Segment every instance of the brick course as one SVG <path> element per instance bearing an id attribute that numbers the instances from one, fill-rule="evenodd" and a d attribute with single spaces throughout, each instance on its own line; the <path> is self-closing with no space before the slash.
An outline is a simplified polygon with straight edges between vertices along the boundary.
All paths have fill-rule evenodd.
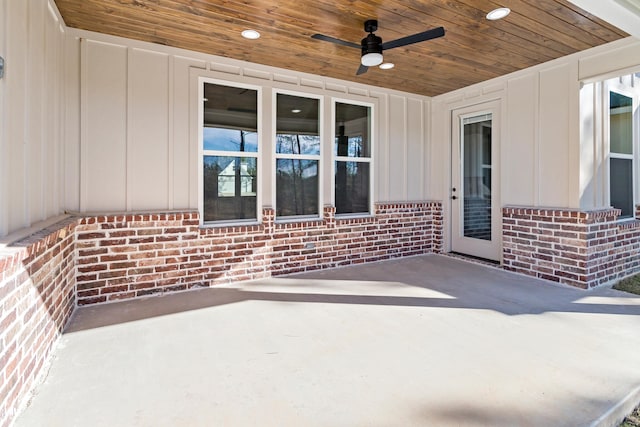
<path id="1" fill-rule="evenodd" d="M 276 222 L 274 209 L 263 208 L 261 223 L 256 225 L 210 227 L 200 228 L 198 212 L 139 215 L 119 215 L 81 218 L 77 227 L 78 265 L 78 305 L 84 305 L 219 284 L 387 259 L 397 257 L 440 252 L 442 243 L 442 216 L 440 202 L 377 204 L 372 217 L 345 218 L 335 217 L 335 207 L 325 207 L 320 220 L 288 222 Z"/>
<path id="2" fill-rule="evenodd" d="M 503 212 L 503 267 L 508 270 L 586 289 L 606 283 L 640 271 L 640 220 L 618 221 L 620 209 L 608 209 L 587 211 L 563 209 L 541 209 L 517 207 L 504 207 Z"/>

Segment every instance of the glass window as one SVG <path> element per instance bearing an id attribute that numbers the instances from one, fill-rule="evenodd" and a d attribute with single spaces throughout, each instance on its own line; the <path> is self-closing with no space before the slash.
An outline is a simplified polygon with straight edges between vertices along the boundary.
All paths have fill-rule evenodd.
<path id="1" fill-rule="evenodd" d="M 492 141 L 491 134 L 493 123 L 493 118 L 491 113 L 463 119 L 462 144 L 462 158 L 464 207 L 463 214 L 464 237 L 468 237 L 491 241 L 492 237 L 491 222 L 492 192 L 491 182 L 492 162 L 491 156 L 492 148 Z"/>
<path id="2" fill-rule="evenodd" d="M 258 143 L 257 120 L 258 114 L 257 90 L 208 83 L 204 83 L 202 149 L 203 147 L 203 218 L 205 222 L 218 221 L 257 220 L 257 165 Z"/>
<path id="3" fill-rule="evenodd" d="M 337 102 L 335 106 L 335 133 L 334 154 L 336 159 L 335 164 L 335 205 L 337 214 L 361 214 L 370 212 L 370 192 L 371 179 L 370 172 L 371 150 L 371 107 L 366 106 L 354 105 Z"/>
<path id="4" fill-rule="evenodd" d="M 610 189 L 610 205 L 621 210 L 620 218 L 630 218 L 634 216 L 633 184 L 633 98 L 610 90 L 609 95 L 609 134 L 610 152 L 609 167 Z"/>
<path id="5" fill-rule="evenodd" d="M 319 216 L 319 176 L 320 148 L 319 119 L 320 103 L 318 99 L 302 97 L 284 94 L 277 94 L 276 99 L 277 108 L 275 149 L 276 155 L 276 216 L 280 218 L 298 216 Z"/>
<path id="6" fill-rule="evenodd" d="M 610 148 L 611 152 L 623 154 L 633 154 L 632 143 L 633 137 L 632 130 L 632 98 L 614 92 L 610 92 Z"/>
<path id="7" fill-rule="evenodd" d="M 276 197 L 277 212 L 279 217 L 286 216 L 311 215 L 318 215 L 319 210 L 318 196 L 319 198 L 318 160 L 284 159 L 278 159 L 276 162 L 276 184 L 277 188 Z"/>
<path id="8" fill-rule="evenodd" d="M 632 167 L 633 161 L 629 159 L 610 158 L 610 201 L 612 206 L 621 209 L 621 218 L 629 218 L 634 215 L 633 206 L 633 185 L 632 187 L 633 178 Z"/>

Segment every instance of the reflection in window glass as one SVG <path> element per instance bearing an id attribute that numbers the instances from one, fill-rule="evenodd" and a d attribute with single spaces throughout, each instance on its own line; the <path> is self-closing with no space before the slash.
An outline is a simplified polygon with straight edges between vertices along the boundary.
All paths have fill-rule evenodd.
<path id="1" fill-rule="evenodd" d="M 609 126 L 610 160 L 609 164 L 610 192 L 610 205 L 621 210 L 620 218 L 630 218 L 634 216 L 633 184 L 633 98 L 611 91 L 609 91 Z"/>
<path id="2" fill-rule="evenodd" d="M 336 195 L 336 214 L 359 213 L 368 213 L 370 209 L 369 192 L 369 184 L 370 182 L 369 169 L 370 164 L 366 162 L 349 162 L 337 161 L 335 165 L 336 171 L 335 175 Z"/>
<path id="3" fill-rule="evenodd" d="M 319 155 L 320 151 L 320 139 L 318 135 L 282 134 L 277 134 L 276 141 L 276 153 L 281 154 L 294 154 L 315 155 Z"/>
<path id="4" fill-rule="evenodd" d="M 258 152 L 257 132 L 233 129 L 229 129 L 210 127 L 203 128 L 204 150 L 230 151 L 251 152 Z"/>
<path id="5" fill-rule="evenodd" d="M 276 100 L 277 109 L 275 150 L 276 156 L 276 214 L 277 218 L 296 216 L 319 216 L 319 174 L 320 149 L 319 118 L 319 100 L 315 99 L 277 93 Z"/>
<path id="6" fill-rule="evenodd" d="M 276 196 L 277 216 L 315 215 L 319 213 L 318 205 L 319 201 L 318 160 L 278 159 L 276 163 L 276 185 L 278 189 Z"/>
<path id="7" fill-rule="evenodd" d="M 491 113 L 463 119 L 462 146 L 462 166 L 463 174 L 462 178 L 464 199 L 463 204 L 463 236 L 488 241 L 492 240 L 491 219 L 492 202 L 491 173 L 492 164 L 491 155 L 491 136 L 492 122 Z"/>
<path id="8" fill-rule="evenodd" d="M 370 107 L 346 104 L 340 103 L 336 103 L 336 129 L 334 153 L 338 156 L 351 157 L 370 157 L 370 143 L 369 139 L 370 127 Z"/>
<path id="9" fill-rule="evenodd" d="M 335 136 L 334 153 L 336 157 L 335 168 L 335 205 L 337 214 L 361 214 L 370 212 L 370 166 L 371 146 L 370 142 L 371 122 L 371 107 L 346 104 L 337 102 L 335 106 Z"/>
<path id="10" fill-rule="evenodd" d="M 632 180 L 633 176 L 632 169 L 632 160 L 628 159 L 610 158 L 610 201 L 612 206 L 621 210 L 621 214 L 619 218 L 630 218 L 634 215 L 633 206 L 633 191 Z"/>
<path id="11" fill-rule="evenodd" d="M 204 83 L 202 146 L 204 152 L 203 161 L 203 218 L 205 222 L 257 219 L 257 162 L 258 144 L 257 121 L 257 91 L 243 88 L 239 88 L 208 83 Z"/>
<path id="12" fill-rule="evenodd" d="M 610 92 L 610 148 L 611 152 L 623 154 L 633 154 L 632 143 L 633 134 L 632 117 L 632 98 L 614 92 Z"/>
<path id="13" fill-rule="evenodd" d="M 257 169 L 257 159 L 240 157 L 204 156 L 204 221 L 211 221 L 256 218 Z"/>

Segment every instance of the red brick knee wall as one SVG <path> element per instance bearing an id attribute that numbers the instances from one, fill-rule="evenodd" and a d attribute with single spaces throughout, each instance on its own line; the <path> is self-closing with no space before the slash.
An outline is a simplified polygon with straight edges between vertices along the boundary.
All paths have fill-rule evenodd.
<path id="1" fill-rule="evenodd" d="M 9 426 L 18 408 L 33 387 L 47 360 L 52 346 L 60 335 L 75 306 L 75 289 L 74 246 L 76 217 L 54 225 L 27 238 L 9 245 L 0 252 L 0 426 Z"/>
<path id="2" fill-rule="evenodd" d="M 290 222 L 275 222 L 274 209 L 264 208 L 260 225 L 200 228 L 198 212 L 137 215 L 118 215 L 81 218 L 77 227 L 78 266 L 77 285 L 78 304 L 82 305 L 116 300 L 245 280 L 420 254 L 440 252 L 442 243 L 442 211 L 440 202 L 423 202 L 419 203 L 377 204 L 373 217 L 344 219 L 335 216 L 335 207 L 325 207 L 322 220 Z"/>
<path id="3" fill-rule="evenodd" d="M 47 360 L 51 349 L 77 304 L 84 305 L 249 279 L 442 251 L 442 208 L 439 202 L 416 203 L 376 204 L 373 217 L 350 219 L 335 217 L 335 208 L 325 207 L 322 220 L 284 223 L 275 222 L 273 209 L 264 209 L 260 225 L 200 228 L 198 212 L 133 215 L 119 215 L 70 218 L 10 245 L 0 253 L 0 427 L 9 426 L 19 406 L 28 395 Z"/>
<path id="4" fill-rule="evenodd" d="M 608 209 L 587 211 L 560 209 L 545 209 L 514 207 L 504 207 L 503 212 L 503 265 L 505 269 L 541 278 L 582 288 L 590 288 L 640 271 L 640 221 L 617 221 L 620 211 L 616 209 Z"/>

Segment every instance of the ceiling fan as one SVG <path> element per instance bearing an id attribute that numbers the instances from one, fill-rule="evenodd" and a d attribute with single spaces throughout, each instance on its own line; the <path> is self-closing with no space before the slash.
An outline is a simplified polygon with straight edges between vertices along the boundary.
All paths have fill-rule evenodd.
<path id="1" fill-rule="evenodd" d="M 356 73 L 358 75 L 365 73 L 370 66 L 380 65 L 383 61 L 382 51 L 404 46 L 444 36 L 445 32 L 444 27 L 439 27 L 419 33 L 383 43 L 381 38 L 373 34 L 378 28 L 378 20 L 367 20 L 364 24 L 364 30 L 369 33 L 366 37 L 362 39 L 360 45 L 321 34 L 313 34 L 311 37 L 318 40 L 326 41 L 344 46 L 361 49 L 361 63 Z"/>

